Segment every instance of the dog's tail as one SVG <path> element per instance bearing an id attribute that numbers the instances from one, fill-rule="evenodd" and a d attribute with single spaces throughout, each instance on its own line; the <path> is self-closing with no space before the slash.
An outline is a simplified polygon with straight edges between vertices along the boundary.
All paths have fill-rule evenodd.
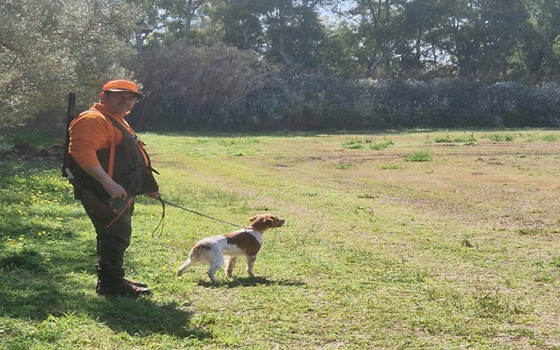
<path id="1" fill-rule="evenodd" d="M 212 249 L 210 246 L 203 244 L 198 244 L 193 247 L 189 253 L 189 257 L 185 262 L 179 269 L 176 276 L 181 276 L 191 265 L 199 263 L 210 263 L 210 260 L 208 256 L 208 251 Z"/>
<path id="2" fill-rule="evenodd" d="M 190 266 L 192 262 L 191 258 L 189 257 L 185 262 L 179 269 L 176 276 L 178 277 L 182 275 Z"/>

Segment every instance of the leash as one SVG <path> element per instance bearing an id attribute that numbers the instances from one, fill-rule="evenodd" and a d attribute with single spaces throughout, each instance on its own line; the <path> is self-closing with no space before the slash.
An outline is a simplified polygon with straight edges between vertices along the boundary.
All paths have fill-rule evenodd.
<path id="1" fill-rule="evenodd" d="M 202 213 L 189 209 L 168 201 L 163 199 L 161 196 L 154 199 L 158 200 L 162 205 L 162 216 L 159 223 L 155 229 L 152 233 L 152 238 L 160 238 L 163 233 L 165 213 L 166 204 L 179 209 L 198 215 L 215 221 L 233 226 L 237 228 L 243 228 L 244 226 L 219 219 Z M 161 231 L 159 235 L 155 236 L 156 231 L 161 227 Z"/>

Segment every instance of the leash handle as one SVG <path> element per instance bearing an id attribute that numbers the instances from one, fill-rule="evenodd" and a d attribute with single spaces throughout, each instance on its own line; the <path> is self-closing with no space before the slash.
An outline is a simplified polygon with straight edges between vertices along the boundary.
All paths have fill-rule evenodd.
<path id="1" fill-rule="evenodd" d="M 165 216 L 166 210 L 165 203 L 161 198 L 160 196 L 156 198 L 162 205 L 162 215 L 158 224 L 154 230 L 151 235 L 154 239 L 160 238 L 163 234 L 165 223 Z M 156 235 L 157 230 L 161 227 L 160 234 Z"/>
<path id="2" fill-rule="evenodd" d="M 178 205 L 165 200 L 160 196 L 160 197 L 156 198 L 163 204 L 165 209 L 165 204 L 175 207 L 182 210 L 190 212 L 197 215 L 205 217 L 212 220 L 216 221 L 233 226 L 237 228 L 243 228 L 244 226 L 229 222 L 212 217 L 204 214 Z"/>

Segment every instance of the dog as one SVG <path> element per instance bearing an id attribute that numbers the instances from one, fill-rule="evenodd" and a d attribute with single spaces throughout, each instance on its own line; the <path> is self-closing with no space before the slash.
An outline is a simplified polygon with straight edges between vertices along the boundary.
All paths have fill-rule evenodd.
<path id="1" fill-rule="evenodd" d="M 223 235 L 205 238 L 197 242 L 190 251 L 188 258 L 180 268 L 177 273 L 177 277 L 181 276 L 191 265 L 200 263 L 210 265 L 207 274 L 213 283 L 218 283 L 215 275 L 216 271 L 224 264 L 224 256 L 228 256 L 226 275 L 228 278 L 232 277 L 232 272 L 239 256 L 247 256 L 247 272 L 250 277 L 254 277 L 253 268 L 257 255 L 263 244 L 263 234 L 266 230 L 277 227 L 281 227 L 285 223 L 284 219 L 272 214 L 261 214 L 249 219 L 250 225 L 242 229 Z"/>

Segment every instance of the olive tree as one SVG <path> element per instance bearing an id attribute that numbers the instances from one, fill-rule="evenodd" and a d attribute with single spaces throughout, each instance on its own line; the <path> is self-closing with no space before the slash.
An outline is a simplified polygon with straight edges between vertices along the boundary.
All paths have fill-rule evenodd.
<path id="1" fill-rule="evenodd" d="M 67 0 L 63 1 L 43 0 L 8 0 L 0 3 L 0 123 L 3 128 L 26 124 L 37 117 L 48 122 L 54 113 L 64 109 L 66 95 L 70 91 L 77 92 L 83 103 L 89 103 L 95 98 L 103 81 L 115 77 L 130 77 L 131 73 L 127 68 L 132 67 L 134 56 L 133 46 L 131 41 L 136 20 L 143 14 L 133 6 L 121 0 Z"/>

